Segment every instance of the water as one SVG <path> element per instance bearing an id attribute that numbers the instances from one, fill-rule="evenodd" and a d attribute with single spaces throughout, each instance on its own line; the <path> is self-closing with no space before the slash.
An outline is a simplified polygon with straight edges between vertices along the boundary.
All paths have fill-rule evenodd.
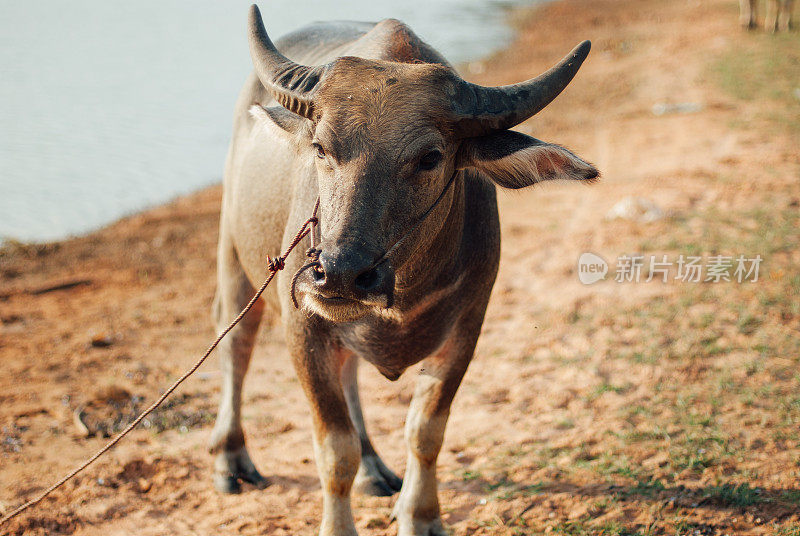
<path id="1" fill-rule="evenodd" d="M 245 33 L 248 0 L 199 0 L 192 2 L 143 0 L 125 3 L 96 0 L 65 2 L 4 2 L 0 12 L 0 237 L 28 241 L 54 240 L 90 231 L 118 218 L 219 181 L 230 136 L 232 105 L 251 67 Z M 393 17 L 403 20 L 454 63 L 478 58 L 508 43 L 512 33 L 505 23 L 508 8 L 525 0 L 352 0 L 345 2 L 316 0 L 260 1 L 267 29 L 273 38 L 312 21 L 333 19 L 372 20 Z"/>

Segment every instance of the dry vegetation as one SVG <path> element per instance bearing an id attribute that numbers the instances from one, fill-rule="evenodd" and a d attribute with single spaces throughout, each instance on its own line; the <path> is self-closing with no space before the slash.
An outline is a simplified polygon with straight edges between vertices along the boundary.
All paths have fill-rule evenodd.
<path id="1" fill-rule="evenodd" d="M 581 39 L 592 38 L 595 50 L 570 90 L 522 130 L 569 146 L 599 165 L 605 180 L 593 187 L 559 184 L 501 197 L 504 240 L 501 270 L 474 363 L 455 402 L 439 469 L 444 516 L 456 535 L 600 534 L 610 535 L 800 534 L 800 148 L 800 35 L 743 34 L 737 26 L 735 1 L 567 0 L 517 14 L 521 35 L 514 47 L 493 57 L 474 81 L 499 84 L 539 72 Z M 84 238 L 44 246 L 14 245 L 0 252 L 0 357 L 0 511 L 8 510 L 70 468 L 195 359 L 213 335 L 208 315 L 214 284 L 214 248 L 219 190 L 215 188 L 126 220 Z M 210 457 L 204 452 L 219 379 L 215 363 L 207 367 L 144 429 L 38 509 L 12 523 L 11 534 L 314 534 L 321 502 L 310 443 L 309 418 L 278 330 L 265 328 L 247 384 L 246 427 L 253 456 L 273 486 L 223 498 L 210 489 Z M 759 279 L 756 283 L 578 283 L 575 262 L 582 251 L 592 251 L 612 261 L 622 254 L 763 256 Z M 376 444 L 391 466 L 403 469 L 402 423 L 415 372 L 390 385 L 366 366 L 362 371 L 366 412 Z M 357 525 L 362 535 L 394 534 L 387 520 L 393 498 L 354 498 Z M 652 223 L 603 219 L 610 208 L 626 195 L 650 198 L 665 211 L 665 217 Z M 699 103 L 700 112 L 654 115 L 654 104 Z M 73 411 L 83 407 L 89 438 L 74 422 Z M 70 288 L 34 293 L 72 280 L 89 280 Z"/>

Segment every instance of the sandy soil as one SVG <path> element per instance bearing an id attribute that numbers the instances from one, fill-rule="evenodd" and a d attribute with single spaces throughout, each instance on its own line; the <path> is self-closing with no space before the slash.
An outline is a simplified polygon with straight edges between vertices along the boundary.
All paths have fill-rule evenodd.
<path id="1" fill-rule="evenodd" d="M 775 58 L 779 51 L 800 50 L 797 35 L 776 38 L 739 31 L 735 1 L 566 0 L 513 14 L 521 33 L 511 49 L 464 69 L 469 79 L 486 84 L 508 83 L 541 72 L 583 38 L 592 39 L 595 49 L 566 94 L 520 130 L 570 147 L 599 166 L 605 179 L 593 187 L 558 183 L 500 197 L 504 249 L 500 271 L 475 360 L 456 399 L 439 465 L 443 517 L 457 535 L 591 534 L 800 534 L 800 294 L 798 200 L 800 99 L 780 92 L 800 86 L 800 57 L 789 56 L 788 70 L 740 66 L 741 58 Z M 211 188 L 80 238 L 47 245 L 11 245 L 0 251 L 0 512 L 8 512 L 95 451 L 200 355 L 215 334 L 208 315 L 214 290 L 219 188 Z M 310 418 L 278 329 L 263 328 L 246 386 L 245 425 L 251 453 L 272 486 L 230 497 L 214 493 L 210 481 L 211 459 L 204 448 L 215 412 L 219 373 L 211 360 L 168 404 L 106 457 L 39 506 L 2 528 L 15 535 L 314 534 L 322 504 L 310 440 Z M 751 284 L 617 283 L 611 280 L 585 287 L 576 278 L 576 260 L 586 250 L 611 260 L 630 253 L 764 255 L 760 281 Z M 360 373 L 369 429 L 383 458 L 399 472 L 404 464 L 402 425 L 413 382 L 413 371 L 391 384 L 365 365 Z M 388 520 L 394 498 L 355 497 L 354 512 L 361 535 L 395 534 Z M 666 216 L 652 223 L 603 218 L 625 196 L 646 197 L 660 206 Z M 700 111 L 656 115 L 654 104 L 699 103 Z M 742 71 L 755 77 L 742 87 L 729 79 Z M 86 430 L 75 424 L 75 411 L 81 409 Z"/>

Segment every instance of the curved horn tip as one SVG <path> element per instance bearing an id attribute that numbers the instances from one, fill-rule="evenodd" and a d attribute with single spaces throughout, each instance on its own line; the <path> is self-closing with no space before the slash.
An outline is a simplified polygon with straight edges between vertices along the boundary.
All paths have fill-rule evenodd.
<path id="1" fill-rule="evenodd" d="M 263 25 L 263 20 L 261 15 L 260 10 L 256 4 L 252 4 L 249 9 L 248 18 L 248 26 L 251 31 L 257 32 Z"/>
<path id="2" fill-rule="evenodd" d="M 583 61 L 587 57 L 591 49 L 591 41 L 587 40 L 584 40 L 575 47 L 570 55 Z"/>

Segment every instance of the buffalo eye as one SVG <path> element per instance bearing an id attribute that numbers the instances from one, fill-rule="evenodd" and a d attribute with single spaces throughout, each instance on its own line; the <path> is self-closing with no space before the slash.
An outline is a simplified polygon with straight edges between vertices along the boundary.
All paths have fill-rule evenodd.
<path id="1" fill-rule="evenodd" d="M 316 156 L 319 158 L 324 159 L 326 156 L 325 150 L 323 148 L 319 143 L 312 143 L 313 146 L 316 151 Z"/>
<path id="2" fill-rule="evenodd" d="M 433 150 L 425 154 L 419 161 L 419 169 L 425 171 L 432 170 L 436 168 L 439 164 L 441 160 L 442 156 L 441 152 L 437 150 Z"/>

